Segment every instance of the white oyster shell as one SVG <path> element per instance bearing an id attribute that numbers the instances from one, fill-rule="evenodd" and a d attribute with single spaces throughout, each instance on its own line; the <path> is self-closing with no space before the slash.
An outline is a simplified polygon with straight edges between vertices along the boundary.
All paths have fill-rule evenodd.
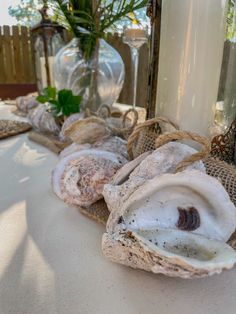
<path id="1" fill-rule="evenodd" d="M 187 145 L 177 142 L 170 142 L 157 149 L 146 157 L 141 163 L 137 162 L 138 166 L 133 170 L 129 176 L 129 179 L 120 185 L 120 178 L 124 178 L 127 176 L 127 172 L 130 167 L 127 165 L 119 170 L 115 176 L 112 183 L 104 186 L 103 195 L 106 202 L 110 211 L 112 210 L 114 206 L 121 206 L 122 203 L 129 198 L 130 193 L 131 193 L 148 180 L 161 175 L 165 173 L 174 173 L 178 164 L 186 158 L 197 152 L 196 150 L 192 148 Z M 196 169 L 205 172 L 205 168 L 203 162 L 199 161 L 194 163 L 186 168 L 187 170 Z M 135 161 L 132 161 L 131 164 L 135 164 Z"/>
<path id="2" fill-rule="evenodd" d="M 55 135 L 58 135 L 60 131 L 60 128 L 58 124 L 57 124 L 53 115 L 50 111 L 49 113 L 45 104 L 40 104 L 34 109 L 30 110 L 28 115 L 27 117 L 33 128 L 38 131 Z"/>
<path id="3" fill-rule="evenodd" d="M 53 189 L 57 196 L 67 203 L 72 205 L 89 206 L 98 200 L 102 198 L 102 192 L 104 184 L 110 181 L 116 172 L 127 160 L 120 155 L 105 151 L 91 149 L 87 150 L 82 150 L 61 159 L 54 170 L 52 176 L 52 181 Z"/>
<path id="4" fill-rule="evenodd" d="M 186 231 L 172 230 L 158 230 L 153 232 L 151 231 L 125 231 L 121 233 L 104 234 L 102 241 L 102 250 L 106 257 L 115 262 L 131 267 L 162 274 L 173 277 L 180 277 L 186 279 L 200 278 L 220 273 L 225 269 L 230 269 L 234 267 L 236 263 L 236 253 L 231 247 L 224 243 L 219 241 L 208 239 L 202 236 L 192 234 Z"/>
<path id="5" fill-rule="evenodd" d="M 64 133 L 65 130 L 72 124 L 76 121 L 84 119 L 84 113 L 76 113 L 71 115 L 64 121 L 64 122 L 61 128 L 60 135 L 59 133 L 59 138 L 64 141 L 65 140 L 67 140 L 67 138 Z"/>
<path id="6" fill-rule="evenodd" d="M 67 147 L 60 153 L 59 158 L 63 158 L 75 152 L 85 149 L 95 149 L 107 151 L 119 154 L 128 160 L 127 146 L 127 142 L 119 137 L 114 136 L 110 136 L 112 137 L 105 138 L 96 142 L 92 144 L 88 143 L 84 144 L 73 143 Z"/>
<path id="7" fill-rule="evenodd" d="M 126 265 L 172 276 L 179 276 L 185 278 L 202 277 L 220 272 L 224 269 L 232 268 L 236 262 L 236 253 L 225 243 L 236 228 L 236 209 L 225 190 L 218 180 L 196 170 L 192 170 L 174 174 L 164 174 L 147 181 L 143 185 L 129 193 L 129 197 L 120 206 L 120 203 L 114 206 L 107 223 L 107 232 L 103 237 L 103 253 L 112 260 Z M 198 224 L 194 227 L 194 220 L 187 221 L 191 228 L 187 231 L 179 230 L 179 221 L 180 217 L 178 208 L 183 208 L 188 212 L 191 208 L 195 208 L 198 214 Z"/>
<path id="8" fill-rule="evenodd" d="M 94 143 L 102 138 L 110 136 L 110 133 L 106 126 L 106 124 L 104 120 L 97 117 L 89 117 L 81 120 L 77 120 L 65 128 L 63 133 L 65 137 L 69 138 L 70 139 L 74 142 L 81 144 L 88 143 Z"/>
<path id="9" fill-rule="evenodd" d="M 118 222 L 121 215 L 125 225 L 128 225 L 130 230 L 135 230 L 145 228 L 145 230 L 154 228 L 171 229 L 177 229 L 179 214 L 178 207 L 187 210 L 194 207 L 198 212 L 200 219 L 200 226 L 191 232 L 202 235 L 212 239 L 227 241 L 236 228 L 236 209 L 234 205 L 231 201 L 226 191 L 218 180 L 206 174 L 196 170 L 186 171 L 175 174 L 165 174 L 148 181 L 137 189 L 129 193 L 129 197 L 120 207 L 118 204 L 113 207 L 112 213 L 107 226 L 107 231 L 113 231 L 119 226 Z"/>
<path id="10" fill-rule="evenodd" d="M 26 113 L 30 112 L 28 111 L 38 106 L 39 104 L 39 102 L 37 101 L 35 96 L 21 96 L 16 98 L 16 105 L 19 110 L 25 113 Z"/>

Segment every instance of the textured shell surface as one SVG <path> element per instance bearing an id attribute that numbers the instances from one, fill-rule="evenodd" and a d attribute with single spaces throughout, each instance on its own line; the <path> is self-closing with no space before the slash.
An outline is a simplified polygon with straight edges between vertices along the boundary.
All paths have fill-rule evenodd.
<path id="1" fill-rule="evenodd" d="M 219 181 L 198 170 L 190 170 L 175 174 L 164 174 L 147 181 L 141 186 L 129 194 L 129 198 L 120 206 L 116 206 L 111 213 L 107 223 L 107 232 L 103 237 L 103 252 L 109 259 L 135 268 L 139 268 L 157 273 L 161 273 L 171 276 L 177 276 L 185 278 L 197 278 L 219 273 L 224 269 L 231 269 L 236 264 L 236 252 L 225 243 L 234 231 L 236 227 L 236 209 L 225 190 Z"/>
<path id="2" fill-rule="evenodd" d="M 113 183 L 108 185 L 104 185 L 103 195 L 106 202 L 110 211 L 112 210 L 114 206 L 120 206 L 125 200 L 129 198 L 130 193 L 131 193 L 148 180 L 161 175 L 165 173 L 174 173 L 178 164 L 186 158 L 197 152 L 196 150 L 184 144 L 176 142 L 170 142 L 157 149 L 152 153 L 147 155 L 145 159 L 137 163 L 137 167 L 135 167 L 130 173 L 130 167 L 127 165 L 119 170 L 115 176 L 114 175 Z M 205 168 L 203 162 L 199 161 L 194 163 L 186 168 L 187 170 L 196 169 L 205 172 Z M 116 182 L 120 180 L 117 178 L 126 178 L 128 175 L 128 180 L 127 180 L 121 184 Z M 129 165 L 133 165 L 136 161 L 132 161 Z M 139 161 L 142 157 L 138 158 Z"/>
<path id="3" fill-rule="evenodd" d="M 16 105 L 19 110 L 23 112 L 28 113 L 29 111 L 30 110 L 38 106 L 39 104 L 36 99 L 36 97 L 32 96 L 21 96 L 16 98 Z"/>
<path id="4" fill-rule="evenodd" d="M 121 207 L 116 206 L 113 210 L 107 226 L 108 230 L 112 231 L 119 226 L 118 222 L 121 215 L 124 222 L 124 224 L 129 226 L 129 229 L 140 229 L 145 227 L 145 230 L 155 228 L 188 230 L 194 233 L 202 235 L 212 239 L 227 241 L 236 228 L 236 209 L 234 205 L 231 201 L 226 191 L 218 180 L 206 174 L 196 170 L 191 170 L 182 172 L 175 174 L 165 174 L 148 181 L 130 194 L 128 198 Z M 186 215 L 182 215 L 185 211 Z"/>
<path id="5" fill-rule="evenodd" d="M 167 230 L 157 229 L 159 230 L 140 231 L 142 230 L 117 232 L 112 234 L 104 233 L 102 240 L 102 249 L 105 256 L 112 261 L 134 268 L 162 274 L 173 277 L 179 277 L 186 279 L 202 278 L 208 276 L 221 273 L 225 269 L 230 269 L 234 267 L 236 263 L 236 252 L 228 245 L 223 242 L 206 238 L 202 236 L 193 234 L 185 231 L 165 229 Z"/>
<path id="6" fill-rule="evenodd" d="M 50 111 L 49 113 L 45 104 L 40 104 L 34 109 L 30 110 L 27 117 L 33 128 L 40 132 L 47 133 L 55 135 L 58 135 L 60 131 L 60 128 L 58 124 L 57 124 L 53 115 Z"/>
<path id="7" fill-rule="evenodd" d="M 93 143 L 105 137 L 110 135 L 110 133 L 106 127 L 106 124 L 104 120 L 96 117 L 91 117 L 80 120 L 78 120 L 72 123 L 66 128 L 64 130 L 64 135 L 69 138 L 74 142 L 81 144 L 88 143 Z"/>
<path id="8" fill-rule="evenodd" d="M 102 198 L 102 192 L 104 184 L 110 181 L 116 172 L 126 161 L 126 159 L 119 155 L 105 151 L 91 149 L 87 150 L 82 150 L 59 160 L 57 165 L 52 174 L 52 183 L 54 192 L 65 202 L 74 205 L 89 206 L 98 200 Z"/>
<path id="9" fill-rule="evenodd" d="M 84 113 L 76 113 L 71 115 L 64 121 L 64 122 L 62 126 L 61 131 L 59 135 L 60 139 L 62 140 L 66 140 L 66 136 L 65 136 L 64 132 L 70 125 L 79 120 L 82 120 L 84 117 Z"/>
<path id="10" fill-rule="evenodd" d="M 115 136 L 110 136 L 112 137 L 105 138 L 96 142 L 92 144 L 87 143 L 83 144 L 73 143 L 67 147 L 60 153 L 59 158 L 63 158 L 75 152 L 85 149 L 95 149 L 107 151 L 112 152 L 116 154 L 119 154 L 128 160 L 127 146 L 127 142 L 124 140 L 120 138 Z"/>

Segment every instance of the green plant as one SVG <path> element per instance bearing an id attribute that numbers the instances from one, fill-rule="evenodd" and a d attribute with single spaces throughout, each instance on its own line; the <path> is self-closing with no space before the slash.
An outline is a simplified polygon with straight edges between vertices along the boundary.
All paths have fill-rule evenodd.
<path id="1" fill-rule="evenodd" d="M 235 39 L 236 35 L 236 1 L 234 0 L 229 0 L 228 6 L 227 23 L 227 39 L 230 40 Z"/>
<path id="2" fill-rule="evenodd" d="M 82 98 L 81 96 L 74 96 L 71 90 L 62 89 L 64 90 L 57 91 L 55 87 L 48 87 L 43 90 L 42 94 L 37 97 L 37 101 L 41 103 L 49 103 L 49 110 L 52 111 L 55 116 L 59 117 L 63 115 L 68 116 L 74 113 L 76 113 L 80 111 L 80 105 Z"/>
<path id="3" fill-rule="evenodd" d="M 128 16 L 128 14 L 144 7 L 147 5 L 148 0 L 93 0 L 55 0 L 58 7 L 58 15 L 63 24 L 71 30 L 75 36 L 80 38 L 81 46 L 85 57 L 88 58 L 92 55 L 96 48 L 97 39 L 102 38 L 107 30 L 117 22 L 123 18 Z"/>

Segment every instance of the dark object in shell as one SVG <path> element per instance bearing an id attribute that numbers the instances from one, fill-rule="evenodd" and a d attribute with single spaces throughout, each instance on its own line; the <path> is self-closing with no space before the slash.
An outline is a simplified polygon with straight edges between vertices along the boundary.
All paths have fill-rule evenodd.
<path id="1" fill-rule="evenodd" d="M 196 208 L 192 207 L 186 209 L 179 207 L 178 206 L 179 215 L 179 219 L 177 225 L 178 229 L 186 231 L 193 231 L 199 228 L 199 227 L 201 223 L 200 216 Z"/>

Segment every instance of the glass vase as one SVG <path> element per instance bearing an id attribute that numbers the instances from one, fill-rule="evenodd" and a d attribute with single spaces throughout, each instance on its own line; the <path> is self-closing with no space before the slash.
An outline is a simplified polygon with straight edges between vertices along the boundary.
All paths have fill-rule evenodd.
<path id="1" fill-rule="evenodd" d="M 68 78 L 72 68 L 73 68 L 78 61 L 82 59 L 82 54 L 79 48 L 79 39 L 77 38 L 73 38 L 69 43 L 62 48 L 60 49 L 55 58 L 54 69 L 55 87 L 59 90 L 63 89 L 67 89 L 69 88 L 68 83 Z"/>
<path id="2" fill-rule="evenodd" d="M 82 110 L 88 109 L 93 112 L 96 112 L 100 105 L 105 104 L 109 106 L 116 102 L 122 89 L 125 76 L 125 69 L 123 61 L 119 53 L 103 39 L 99 39 L 98 44 L 91 58 L 87 60 L 84 58 L 80 48 L 79 39 L 75 38 L 65 47 L 60 51 L 56 57 L 55 69 L 54 74 L 56 78 L 56 87 L 59 89 L 66 88 L 71 89 L 75 95 L 81 95 L 83 98 L 81 105 Z"/>

